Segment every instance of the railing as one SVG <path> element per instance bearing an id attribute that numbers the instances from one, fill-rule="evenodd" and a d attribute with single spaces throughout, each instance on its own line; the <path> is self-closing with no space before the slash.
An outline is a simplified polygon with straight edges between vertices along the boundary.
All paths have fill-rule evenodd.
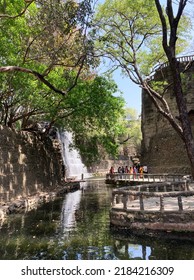
<path id="1" fill-rule="evenodd" d="M 189 55 L 191 56 L 187 56 L 177 57 L 177 61 L 182 62 L 180 63 L 190 62 L 194 60 L 194 55 Z M 169 62 L 166 62 L 160 65 L 157 65 L 155 68 L 155 70 L 161 69 L 167 67 L 169 64 Z"/>
<path id="2" fill-rule="evenodd" d="M 190 210 L 194 209 L 194 191 L 188 191 L 188 186 L 183 182 L 178 182 L 174 183 L 155 184 L 155 186 L 152 184 L 133 187 L 133 191 L 127 187 L 122 188 L 113 190 L 112 195 L 112 208 L 120 210 L 131 211 L 144 211 L 145 209 L 144 205 L 149 201 L 150 206 L 152 202 L 152 207 L 148 207 L 146 210 L 151 210 L 163 212 L 166 211 L 173 211 L 176 207 L 176 203 L 179 211 L 184 211 L 184 204 L 182 198 L 186 198 L 191 197 L 190 201 L 186 200 L 186 204 L 188 201 L 191 205 Z M 165 205 L 165 198 L 170 198 Z M 159 192 L 158 191 L 159 188 L 163 189 L 163 191 Z M 173 208 L 171 204 L 173 199 Z M 152 198 L 150 201 L 148 199 Z"/>
<path id="3" fill-rule="evenodd" d="M 113 182 L 120 181 L 128 181 L 151 182 L 162 182 L 166 181 L 171 182 L 178 182 L 183 181 L 183 175 L 167 174 L 144 174 L 136 173 L 138 174 L 122 173 L 112 173 L 114 174 L 109 173 L 105 175 L 107 180 L 112 180 Z M 185 180 L 186 182 L 186 179 Z"/>
<path id="4" fill-rule="evenodd" d="M 165 62 L 161 64 L 157 64 L 154 68 L 152 74 L 147 78 L 150 80 L 154 80 L 155 75 L 156 71 L 158 71 L 164 68 L 169 66 L 169 62 Z M 179 61 L 181 63 L 186 63 L 194 61 L 194 55 L 189 55 L 191 56 L 187 56 L 177 57 L 177 61 Z"/>

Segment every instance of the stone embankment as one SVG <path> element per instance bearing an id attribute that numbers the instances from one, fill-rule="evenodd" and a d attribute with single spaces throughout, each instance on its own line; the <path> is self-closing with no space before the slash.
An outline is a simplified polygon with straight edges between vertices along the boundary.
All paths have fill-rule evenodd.
<path id="1" fill-rule="evenodd" d="M 141 185 L 130 187 L 126 187 L 114 189 L 112 193 L 112 206 L 110 212 L 110 225 L 118 230 L 126 230 L 131 233 L 133 232 L 144 233 L 142 234 L 161 232 L 194 233 L 194 196 L 193 183 L 182 181 L 177 182 L 167 182 L 153 183 L 145 185 Z"/>
<path id="2" fill-rule="evenodd" d="M 59 186 L 54 190 L 53 191 L 37 192 L 35 195 L 27 197 L 28 198 L 23 197 L 19 197 L 16 199 L 11 201 L 5 202 L 0 203 L 0 226 L 1 226 L 8 215 L 17 213 L 21 213 L 29 211 L 33 209 L 36 209 L 42 204 L 53 200 L 57 198 L 55 197 L 60 197 L 69 192 L 74 191 L 80 188 L 80 183 L 78 182 L 66 182 L 68 183 L 64 183 L 64 185 Z"/>
<path id="3" fill-rule="evenodd" d="M 55 138 L 54 140 L 49 137 L 39 136 L 38 134 L 21 131 L 21 132 L 14 131 L 9 128 L 0 125 L 0 221 L 2 221 L 7 214 L 23 211 L 30 209 L 42 202 L 52 198 L 58 186 L 60 186 L 62 182 L 62 165 L 61 148 L 59 143 Z"/>

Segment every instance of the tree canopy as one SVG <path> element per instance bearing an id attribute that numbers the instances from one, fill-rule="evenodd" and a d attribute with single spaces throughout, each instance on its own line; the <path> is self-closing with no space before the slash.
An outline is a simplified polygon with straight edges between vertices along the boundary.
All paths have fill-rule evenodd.
<path id="1" fill-rule="evenodd" d="M 94 27 L 92 34 L 96 40 L 96 50 L 99 55 L 110 59 L 114 68 L 120 67 L 125 74 L 135 83 L 138 84 L 151 99 L 158 111 L 171 125 L 181 138 L 185 145 L 191 168 L 192 174 L 194 178 L 194 141 L 186 103 L 184 96 L 182 72 L 186 71 L 187 67 L 182 71 L 179 65 L 178 57 L 186 48 L 190 42 L 191 37 L 192 21 L 190 16 L 186 11 L 186 7 L 193 4 L 192 1 L 186 0 L 174 1 L 170 0 L 164 1 L 154 0 L 138 1 L 126 0 L 121 2 L 117 0 L 112 1 L 106 0 L 100 6 L 95 18 Z M 172 76 L 171 86 L 176 100 L 177 110 L 179 115 L 177 119 L 165 98 L 165 93 L 170 85 L 165 79 L 160 84 L 155 82 L 152 78 L 154 76 L 156 67 L 160 67 L 164 62 L 168 62 L 168 66 Z"/>
<path id="2" fill-rule="evenodd" d="M 154 0 L 136 0 L 138 1 L 126 0 L 122 1 L 116 0 L 106 0 L 103 4 L 99 5 L 95 18 L 94 25 L 93 35 L 96 41 L 96 50 L 98 54 L 110 59 L 112 67 L 116 68 L 120 67 L 125 75 L 129 77 L 133 82 L 139 85 L 142 85 L 142 80 L 150 76 L 155 70 L 156 65 L 166 62 L 166 55 L 162 45 L 161 37 L 162 35 L 162 28 Z M 188 40 L 190 36 L 191 19 L 183 14 L 177 34 L 179 42 L 176 48 L 176 54 L 180 53 L 185 49 L 188 44 Z M 170 26 L 167 23 L 167 28 Z"/>
<path id="3" fill-rule="evenodd" d="M 55 125 L 73 132 L 76 140 L 76 144 L 80 149 L 84 144 L 80 139 L 92 144 L 85 147 L 81 150 L 85 155 L 94 154 L 88 157 L 89 162 L 99 156 L 99 144 L 108 152 L 115 154 L 117 149 L 117 137 L 124 131 L 125 127 L 123 120 L 124 112 L 124 101 L 121 96 L 115 98 L 114 94 L 117 90 L 115 83 L 107 77 L 98 76 L 94 69 L 100 61 L 93 56 L 93 43 L 88 35 L 92 13 L 91 1 L 87 0 L 79 1 L 57 1 L 49 0 L 27 1 L 15 0 L 17 1 L 2 0 L 0 4 L 0 36 L 1 40 L 0 55 L 0 124 L 9 126 L 14 129 L 29 129 L 29 124 L 45 121 L 51 125 Z"/>

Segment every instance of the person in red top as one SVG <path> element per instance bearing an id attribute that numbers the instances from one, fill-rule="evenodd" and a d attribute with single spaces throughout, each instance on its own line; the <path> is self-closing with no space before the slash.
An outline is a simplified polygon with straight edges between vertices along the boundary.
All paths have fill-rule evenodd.
<path id="1" fill-rule="evenodd" d="M 114 169 L 113 166 L 111 166 L 110 171 L 111 175 L 112 174 L 114 173 Z"/>
<path id="2" fill-rule="evenodd" d="M 129 170 L 127 165 L 125 168 L 125 173 L 129 173 Z"/>

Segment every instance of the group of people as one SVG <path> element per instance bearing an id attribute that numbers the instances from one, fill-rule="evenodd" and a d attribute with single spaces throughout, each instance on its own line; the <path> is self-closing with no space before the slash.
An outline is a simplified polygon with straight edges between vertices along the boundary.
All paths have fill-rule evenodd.
<path id="1" fill-rule="evenodd" d="M 119 166 L 117 172 L 115 172 L 114 168 L 115 167 L 111 166 L 109 173 L 113 174 L 115 173 L 122 173 L 137 174 L 139 173 L 141 178 L 141 175 L 142 177 L 144 172 L 145 174 L 145 168 L 143 166 L 139 165 L 135 166 L 135 165 L 133 166 L 129 166 L 131 167 L 125 166 L 126 167 L 122 166 Z"/>

